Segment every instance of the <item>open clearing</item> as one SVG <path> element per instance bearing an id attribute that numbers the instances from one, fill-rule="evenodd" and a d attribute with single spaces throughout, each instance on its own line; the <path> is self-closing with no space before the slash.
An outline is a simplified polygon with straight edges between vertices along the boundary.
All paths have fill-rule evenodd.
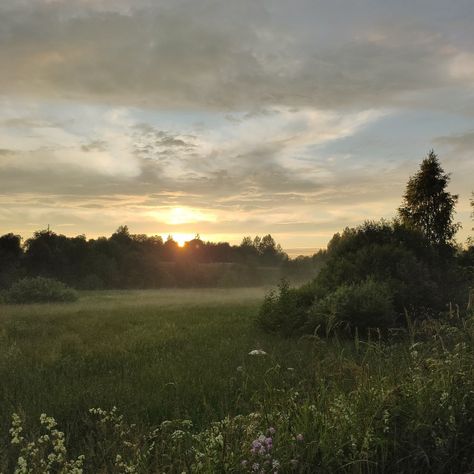
<path id="1" fill-rule="evenodd" d="M 90 408 L 97 407 L 109 410 L 114 406 L 143 431 L 157 426 L 166 419 L 191 419 L 196 430 L 206 429 L 214 421 L 255 410 L 257 401 L 267 398 L 268 389 L 287 389 L 296 385 L 299 379 L 309 381 L 311 358 L 304 357 L 308 345 L 303 341 L 298 343 L 265 333 L 256 328 L 254 320 L 266 290 L 262 289 L 194 289 L 135 291 L 106 291 L 82 293 L 79 301 L 71 304 L 0 305 L 0 406 L 1 426 L 0 457 L 15 459 L 8 449 L 2 454 L 3 449 L 9 445 L 8 431 L 12 412 L 20 413 L 24 420 L 26 433 L 37 433 L 40 414 L 45 413 L 55 417 L 65 434 L 70 451 L 76 455 L 86 452 L 89 459 L 97 448 L 88 441 L 89 428 L 84 421 Z M 248 354 L 253 349 L 263 349 L 269 354 L 264 357 L 253 357 Z"/>
<path id="2" fill-rule="evenodd" d="M 286 339 L 260 331 L 253 323 L 266 290 L 262 289 L 193 290 L 123 291 L 83 293 L 77 303 L 52 305 L 0 306 L 0 417 L 1 423 L 0 470 L 11 472 L 19 457 L 17 446 L 10 445 L 8 432 L 12 412 L 20 413 L 27 441 L 38 436 L 41 412 L 55 417 L 65 434 L 69 456 L 85 455 L 85 472 L 250 472 L 242 463 L 267 462 L 270 454 L 248 453 L 254 439 L 276 426 L 270 468 L 277 459 L 282 472 L 312 472 L 379 473 L 472 472 L 474 393 L 474 317 L 429 322 L 387 342 L 377 339 L 307 337 Z M 96 406 L 109 411 L 116 405 L 142 436 L 132 450 L 124 447 L 119 434 L 104 428 L 106 422 L 92 422 L 88 410 Z M 122 470 L 116 456 L 125 452 L 134 471 Z M 249 356 L 253 349 L 265 350 L 266 356 Z M 147 433 L 154 433 L 152 445 Z"/>
<path id="3" fill-rule="evenodd" d="M 260 376 L 273 362 L 297 368 L 304 359 L 294 343 L 255 329 L 254 318 L 265 293 L 265 289 L 200 289 L 194 290 L 119 291 L 84 293 L 78 302 L 72 304 L 0 306 L 0 368 L 1 378 L 0 397 L 2 433 L 6 433 L 10 415 L 14 411 L 21 411 L 30 419 L 44 412 L 55 416 L 66 431 L 72 430 L 89 407 L 110 408 L 115 405 L 136 422 L 153 425 L 167 418 L 190 418 L 199 426 L 222 417 L 247 411 L 253 395 L 259 390 Z M 260 348 L 270 353 L 265 364 L 248 356 L 248 351 Z M 251 364 L 253 376 L 243 383 L 240 368 Z"/>

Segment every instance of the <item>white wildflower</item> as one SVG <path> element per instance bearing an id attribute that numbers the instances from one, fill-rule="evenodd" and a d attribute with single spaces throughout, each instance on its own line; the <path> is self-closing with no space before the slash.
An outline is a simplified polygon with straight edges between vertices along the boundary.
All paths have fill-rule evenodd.
<path id="1" fill-rule="evenodd" d="M 247 354 L 254 356 L 258 356 L 262 355 L 263 356 L 268 354 L 264 351 L 260 349 L 255 349 L 251 351 Z"/>

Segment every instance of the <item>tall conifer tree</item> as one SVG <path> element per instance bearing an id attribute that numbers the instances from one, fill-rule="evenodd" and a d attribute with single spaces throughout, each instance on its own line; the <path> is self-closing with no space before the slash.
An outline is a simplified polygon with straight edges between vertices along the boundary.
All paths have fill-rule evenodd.
<path id="1" fill-rule="evenodd" d="M 461 225 L 454 222 L 455 205 L 459 197 L 450 193 L 446 189 L 450 179 L 450 175 L 444 172 L 436 154 L 431 150 L 426 158 L 422 161 L 419 171 L 409 179 L 399 212 L 402 222 L 410 226 L 417 228 L 424 233 L 431 243 L 435 245 L 448 245 L 453 243 L 454 236 Z"/>

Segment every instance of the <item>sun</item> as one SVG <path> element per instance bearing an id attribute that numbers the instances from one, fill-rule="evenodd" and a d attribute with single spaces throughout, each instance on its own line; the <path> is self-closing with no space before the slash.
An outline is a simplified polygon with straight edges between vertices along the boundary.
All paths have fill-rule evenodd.
<path id="1" fill-rule="evenodd" d="M 170 235 L 172 235 L 173 239 L 178 245 L 180 247 L 184 247 L 185 243 L 193 239 L 195 235 L 196 234 L 184 233 L 174 233 Z"/>

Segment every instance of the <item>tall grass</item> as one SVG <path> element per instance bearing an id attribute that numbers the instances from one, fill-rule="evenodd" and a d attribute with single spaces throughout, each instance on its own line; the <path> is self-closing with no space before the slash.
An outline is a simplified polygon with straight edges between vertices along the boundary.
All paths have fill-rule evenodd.
<path id="1" fill-rule="evenodd" d="M 474 323 L 472 315 L 453 312 L 446 320 L 428 321 L 422 325 L 412 324 L 410 331 L 384 343 L 376 335 L 370 340 L 309 337 L 284 339 L 258 331 L 253 324 L 263 292 L 259 291 L 212 290 L 201 292 L 183 290 L 159 292 L 117 292 L 85 295 L 79 303 L 60 306 L 1 307 L 0 401 L 2 436 L 0 456 L 4 472 L 11 472 L 21 456 L 33 466 L 35 462 L 25 446 L 49 430 L 39 420 L 42 413 L 54 416 L 65 435 L 66 460 L 72 465 L 83 454 L 83 472 L 224 472 L 467 473 L 474 469 L 473 445 L 474 441 Z M 10 421 L 12 412 L 20 414 L 14 423 L 22 428 L 23 442 L 11 444 Z M 53 443 L 42 443 L 41 458 L 54 451 Z M 252 349 L 262 349 L 267 355 L 248 355 Z"/>

